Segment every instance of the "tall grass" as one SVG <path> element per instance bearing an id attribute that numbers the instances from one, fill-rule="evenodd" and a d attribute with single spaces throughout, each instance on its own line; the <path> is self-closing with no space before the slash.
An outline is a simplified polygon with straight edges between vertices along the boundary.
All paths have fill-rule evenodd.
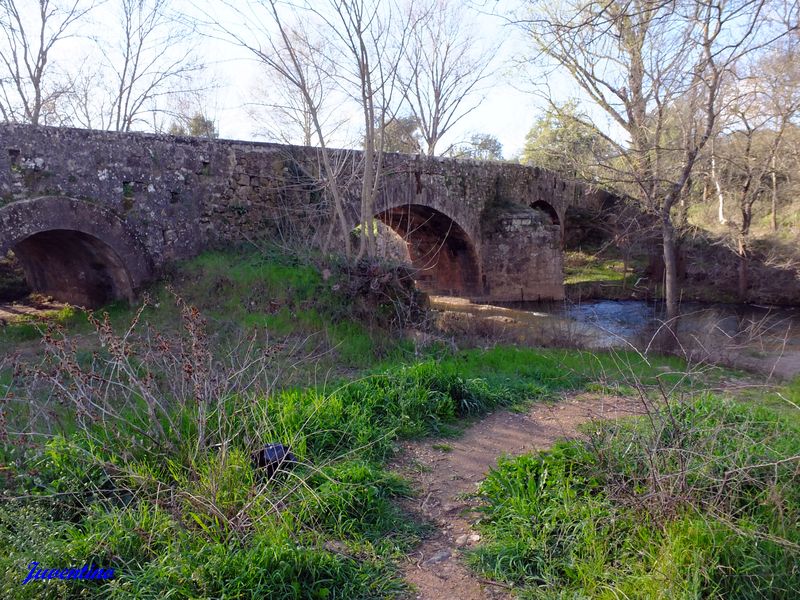
<path id="1" fill-rule="evenodd" d="M 0 444 L 2 498 L 0 502 L 1 596 L 11 598 L 115 597 L 392 598 L 405 590 L 392 562 L 418 539 L 418 527 L 399 511 L 392 499 L 412 493 L 404 482 L 384 469 L 399 440 L 448 431 L 461 417 L 479 415 L 500 405 L 543 396 L 573 380 L 545 380 L 556 368 L 554 361 L 535 369 L 523 356 L 497 350 L 486 355 L 499 366 L 491 381 L 478 375 L 488 366 L 472 353 L 386 369 L 346 383 L 308 388 L 280 388 L 280 375 L 271 363 L 272 349 L 245 337 L 222 352 L 213 350 L 202 314 L 178 298 L 176 309 L 183 323 L 179 334 L 160 332 L 143 321 L 143 308 L 127 329 L 116 331 L 108 318 L 88 317 L 95 329 L 97 351 L 87 352 L 53 326 L 44 336 L 45 357 L 40 365 L 3 371 Z M 48 568 L 79 567 L 88 562 L 114 568 L 117 576 L 111 581 L 20 584 L 33 560 Z M 289 444 L 299 464 L 270 478 L 256 468 L 251 455 L 268 442 Z"/>
<path id="2" fill-rule="evenodd" d="M 520 586 L 523 597 L 540 598 L 584 597 L 601 598 L 795 598 L 800 584 L 800 476 L 797 467 L 800 450 L 800 429 L 796 423 L 768 409 L 707 396 L 685 404 L 664 407 L 639 420 L 593 425 L 589 440 L 561 443 L 548 452 L 503 460 L 480 487 L 486 502 L 483 529 L 488 542 L 471 556 L 472 565 L 485 575 Z"/>

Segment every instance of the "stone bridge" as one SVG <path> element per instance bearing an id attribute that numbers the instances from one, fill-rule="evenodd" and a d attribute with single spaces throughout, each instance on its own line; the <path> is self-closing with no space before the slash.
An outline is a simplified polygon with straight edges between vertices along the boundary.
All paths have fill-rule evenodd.
<path id="1" fill-rule="evenodd" d="M 298 239 L 322 238 L 330 225 L 329 210 L 314 174 L 319 166 L 317 149 L 264 143 L 0 124 L 0 256 L 11 250 L 23 266 L 30 288 L 76 304 L 94 306 L 119 298 L 134 299 L 141 288 L 156 278 L 172 262 L 192 257 L 206 249 L 234 246 L 268 234 Z M 418 286 L 432 293 L 455 294 L 488 301 L 563 299 L 561 236 L 566 207 L 584 192 L 541 169 L 508 163 L 419 157 L 389 153 L 375 216 L 402 238 L 417 273 Z M 334 157 L 343 174 L 353 171 L 361 155 L 354 151 L 336 151 Z M 358 198 L 354 190 L 346 210 L 355 228 Z"/>

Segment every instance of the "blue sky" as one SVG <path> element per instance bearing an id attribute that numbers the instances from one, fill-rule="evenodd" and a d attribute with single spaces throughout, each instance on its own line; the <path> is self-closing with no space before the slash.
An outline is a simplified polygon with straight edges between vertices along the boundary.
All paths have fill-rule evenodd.
<path id="1" fill-rule="evenodd" d="M 489 46 L 502 40 L 503 44 L 493 64 L 493 77 L 486 87 L 480 105 L 462 120 L 443 141 L 440 148 L 468 139 L 474 133 L 487 133 L 495 136 L 501 141 L 506 158 L 520 154 L 527 133 L 541 109 L 541 103 L 532 93 L 522 91 L 527 75 L 520 77 L 521 71 L 511 60 L 527 51 L 524 37 L 513 28 L 504 24 L 503 20 L 486 12 L 475 11 L 476 27 Z M 258 126 L 246 113 L 244 106 L 249 100 L 253 80 L 263 76 L 257 64 L 239 49 L 216 40 L 203 46 L 219 59 L 210 65 L 222 87 L 209 95 L 209 111 L 217 121 L 221 137 L 239 139 L 254 139 L 254 133 Z M 489 8 L 499 11 L 505 10 L 512 4 L 508 2 L 492 2 Z"/>
<path id="2" fill-rule="evenodd" d="M 494 60 L 492 80 L 488 81 L 480 105 L 459 123 L 442 141 L 438 148 L 442 150 L 452 144 L 467 140 L 475 133 L 492 134 L 501 141 L 506 159 L 521 153 L 526 134 L 541 111 L 542 103 L 534 94 L 520 90 L 536 71 L 523 69 L 513 63 L 513 59 L 528 52 L 528 47 L 522 33 L 505 23 L 497 14 L 507 14 L 519 0 L 475 0 L 478 10 L 474 11 L 475 27 L 488 46 L 502 45 Z M 221 137 L 236 139 L 260 139 L 255 135 L 261 125 L 246 113 L 247 104 L 252 101 L 254 83 L 264 79 L 264 70 L 244 49 L 217 39 L 200 38 L 198 48 L 208 66 L 209 76 L 218 85 L 202 98 L 203 110 L 217 123 Z M 116 30 L 113 13 L 115 3 L 103 3 L 92 12 L 91 21 L 76 31 L 77 36 L 60 42 L 55 53 L 56 60 L 69 68 L 95 59 L 88 36 L 105 36 L 110 40 Z M 237 17 L 218 0 L 176 0 L 171 7 L 204 13 L 228 24 L 236 22 Z M 567 83 L 551 77 L 548 83 L 567 98 Z M 358 140 L 361 134 L 350 132 L 348 140 Z M 354 132 L 359 122 L 358 113 L 353 114 Z M 243 0 L 229 0 L 238 7 Z M 338 145 L 350 145 L 341 141 Z"/>

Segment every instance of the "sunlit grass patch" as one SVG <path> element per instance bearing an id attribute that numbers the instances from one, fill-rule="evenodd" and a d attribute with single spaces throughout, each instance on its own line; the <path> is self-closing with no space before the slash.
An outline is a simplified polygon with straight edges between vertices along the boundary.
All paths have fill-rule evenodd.
<path id="1" fill-rule="evenodd" d="M 648 419 L 595 425 L 590 440 L 558 443 L 551 451 L 502 460 L 480 487 L 486 502 L 482 527 L 485 543 L 470 556 L 471 565 L 484 575 L 516 585 L 525 598 L 580 597 L 603 598 L 765 598 L 793 598 L 800 585 L 799 555 L 800 479 L 793 463 L 800 452 L 800 430 L 795 423 L 763 407 L 743 405 L 708 396 L 683 405 L 676 404 L 651 412 Z"/>
<path id="2" fill-rule="evenodd" d="M 574 284 L 590 282 L 622 283 L 626 277 L 623 260 L 615 258 L 604 258 L 579 251 L 567 251 L 565 255 L 565 263 L 564 267 L 565 275 L 564 284 Z"/>

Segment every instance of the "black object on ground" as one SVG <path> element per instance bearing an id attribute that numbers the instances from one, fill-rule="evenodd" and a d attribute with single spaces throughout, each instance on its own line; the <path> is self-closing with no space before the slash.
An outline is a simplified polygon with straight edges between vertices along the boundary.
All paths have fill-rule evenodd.
<path id="1" fill-rule="evenodd" d="M 267 478 L 272 478 L 274 474 L 280 470 L 293 467 L 297 462 L 296 458 L 291 451 L 289 447 L 279 443 L 270 443 L 255 452 L 251 456 L 253 462 L 258 469 L 264 469 Z"/>

